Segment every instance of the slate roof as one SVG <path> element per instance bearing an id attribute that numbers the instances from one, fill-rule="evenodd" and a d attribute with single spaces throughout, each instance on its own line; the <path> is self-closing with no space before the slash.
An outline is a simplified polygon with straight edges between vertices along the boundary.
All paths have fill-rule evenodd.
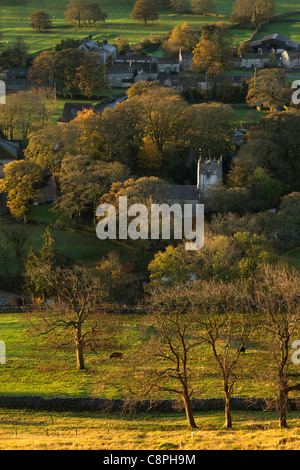
<path id="1" fill-rule="evenodd" d="M 93 106 L 89 103 L 65 103 L 62 117 L 58 119 L 58 122 L 69 122 L 76 118 L 79 112 L 80 112 L 87 109 L 93 109 Z"/>

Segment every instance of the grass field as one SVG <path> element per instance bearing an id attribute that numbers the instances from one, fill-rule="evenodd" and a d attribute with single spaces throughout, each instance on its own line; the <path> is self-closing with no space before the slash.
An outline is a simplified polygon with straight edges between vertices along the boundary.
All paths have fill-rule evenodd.
<path id="1" fill-rule="evenodd" d="M 85 351 L 86 370 L 76 370 L 75 346 L 72 341 L 68 346 L 57 349 L 57 342 L 53 344 L 47 336 L 38 336 L 29 329 L 29 321 L 23 313 L 0 313 L 0 340 L 6 343 L 6 364 L 1 365 L 0 386 L 0 395 L 38 395 L 46 397 L 61 396 L 98 396 L 110 398 L 124 397 L 121 387 L 120 377 L 131 367 L 131 360 L 138 355 L 143 348 L 146 334 L 142 315 L 123 315 L 114 319 L 120 324 L 113 337 L 95 352 Z M 258 378 L 255 373 L 256 365 L 264 360 L 265 345 L 258 327 L 256 336 L 247 342 L 247 353 L 243 357 L 241 364 L 242 376 L 236 385 L 234 392 L 234 396 L 273 396 L 272 391 L 262 378 Z M 193 370 L 193 382 L 194 394 L 196 398 L 205 398 L 223 396 L 222 382 L 219 370 L 216 365 L 207 346 L 201 345 L 191 356 L 189 365 Z M 109 357 L 114 350 L 118 350 L 124 353 L 123 361 L 112 362 Z M 162 392 L 160 398 L 176 398 L 171 393 Z"/>
<path id="2" fill-rule="evenodd" d="M 204 23 L 219 21 L 229 21 L 228 17 L 222 18 L 216 16 L 204 17 L 191 14 L 180 14 L 173 11 L 159 11 L 160 17 L 155 23 L 150 23 L 146 26 L 131 19 L 130 14 L 134 4 L 133 0 L 126 2 L 119 0 L 104 0 L 100 2 L 102 10 L 107 13 L 108 17 L 105 23 L 91 28 L 76 28 L 65 23 L 64 16 L 68 0 L 24 0 L 22 6 L 4 5 L 0 6 L 0 24 L 2 31 L 2 39 L 3 45 L 7 45 L 17 36 L 21 36 L 28 44 L 30 53 L 36 54 L 42 50 L 50 49 L 63 38 L 73 37 L 82 38 L 90 34 L 97 40 L 106 39 L 116 44 L 118 38 L 124 38 L 133 43 L 137 42 L 144 36 L 152 34 L 161 34 L 166 35 L 177 25 L 187 21 L 197 30 Z M 53 24 L 53 29 L 49 32 L 41 34 L 32 30 L 29 20 L 30 14 L 40 8 L 50 14 Z M 283 0 L 276 0 L 277 13 L 289 12 L 299 9 L 298 1 L 294 0 L 287 2 Z M 215 0 L 216 13 L 223 15 L 231 15 L 233 0 Z M 291 39 L 298 37 L 299 29 L 299 24 L 292 25 L 288 23 L 280 23 L 280 29 L 291 35 Z M 234 30 L 235 42 L 238 43 L 248 39 L 252 30 Z M 276 23 L 269 27 L 276 28 Z"/>
<path id="3" fill-rule="evenodd" d="M 300 443 L 298 414 L 294 412 L 289 413 L 289 429 L 283 430 L 278 429 L 276 413 L 268 412 L 232 412 L 233 418 L 233 430 L 222 430 L 223 420 L 223 412 L 207 412 L 195 413 L 196 422 L 199 429 L 192 435 L 186 425 L 186 418 L 182 412 L 164 413 L 152 412 L 135 415 L 125 415 L 113 413 L 106 415 L 88 412 L 54 412 L 27 410 L 0 410 L 0 450 L 145 450 L 158 450 L 167 453 L 171 450 L 195 450 L 199 449 L 212 450 L 300 450 Z M 101 464 L 101 454 L 97 460 Z"/>
<path id="4" fill-rule="evenodd" d="M 296 21 L 296 19 L 299 21 L 291 22 L 285 22 L 275 21 L 270 22 L 266 25 L 263 28 L 255 38 L 257 40 L 262 38 L 266 35 L 278 33 L 283 35 L 289 37 L 289 39 L 293 41 L 300 42 L 300 16 L 295 14 L 295 17 L 290 17 L 290 19 L 294 18 Z M 298 7 L 298 11 L 299 9 L 300 7 Z"/>
<path id="5" fill-rule="evenodd" d="M 81 260 L 88 264 L 93 263 L 98 261 L 110 251 L 117 251 L 120 255 L 121 261 L 126 261 L 135 257 L 125 248 L 108 240 L 99 240 L 96 235 L 96 230 L 89 233 L 78 232 L 73 228 L 67 229 L 51 227 L 51 232 L 56 242 L 56 248 L 66 259 L 69 258 L 77 261 Z M 25 250 L 26 255 L 31 247 L 35 250 L 42 248 L 44 242 L 42 235 L 46 229 L 45 224 L 33 224 L 19 225 L 19 229 L 24 231 L 26 237 Z M 48 211 L 46 218 L 44 211 L 48 206 L 41 206 L 36 209 L 34 218 L 37 222 L 40 220 L 46 221 L 50 224 L 54 224 L 58 216 Z M 8 262 L 10 269 L 10 274 L 14 273 L 16 269 L 16 260 L 12 246 L 6 246 L 6 255 L 8 258 Z M 44 210 L 40 212 L 40 207 Z M 0 269 L 0 274 L 4 274 Z"/>

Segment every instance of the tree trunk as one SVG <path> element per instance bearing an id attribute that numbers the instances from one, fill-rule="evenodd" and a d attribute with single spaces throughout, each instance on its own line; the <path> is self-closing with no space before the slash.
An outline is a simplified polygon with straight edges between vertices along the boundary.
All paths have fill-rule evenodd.
<path id="1" fill-rule="evenodd" d="M 287 408 L 288 394 L 285 388 L 283 388 L 280 390 L 279 397 L 279 424 L 281 429 L 286 428 L 287 428 Z"/>
<path id="2" fill-rule="evenodd" d="M 79 326 L 76 328 L 75 335 L 76 350 L 77 368 L 78 370 L 82 370 L 85 369 L 83 353 L 83 343 L 81 335 L 81 326 Z"/>
<path id="3" fill-rule="evenodd" d="M 187 394 L 183 394 L 183 398 L 185 409 L 186 415 L 188 422 L 189 427 L 190 427 L 196 430 L 197 426 L 195 422 L 192 410 L 192 404 L 190 398 Z"/>
<path id="4" fill-rule="evenodd" d="M 225 393 L 225 421 L 224 428 L 228 429 L 231 428 L 232 428 L 231 409 L 231 398 L 229 394 L 227 393 Z"/>

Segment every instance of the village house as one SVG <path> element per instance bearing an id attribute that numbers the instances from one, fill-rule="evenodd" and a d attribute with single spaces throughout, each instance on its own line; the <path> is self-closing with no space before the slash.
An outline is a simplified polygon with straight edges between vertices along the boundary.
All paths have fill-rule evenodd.
<path id="1" fill-rule="evenodd" d="M 128 88 L 134 84 L 134 78 L 135 74 L 134 70 L 127 67 L 111 67 L 106 70 L 105 74 L 106 82 L 106 86 L 112 88 Z"/>
<path id="2" fill-rule="evenodd" d="M 295 51 L 297 50 L 289 51 L 285 50 L 281 55 L 281 62 L 283 67 L 287 70 L 295 70 L 300 69 L 300 50 Z"/>
<path id="3" fill-rule="evenodd" d="M 241 68 L 244 69 L 254 69 L 256 68 L 261 69 L 267 67 L 269 63 L 269 54 L 265 54 L 261 53 L 257 54 L 255 53 L 242 53 L 241 56 Z"/>
<path id="4" fill-rule="evenodd" d="M 97 63 L 100 65 L 106 65 L 110 63 L 114 63 L 114 61 L 117 55 L 117 47 L 113 45 L 109 44 L 107 40 L 105 40 L 101 43 L 96 42 L 92 38 L 92 36 L 88 36 L 88 37 L 82 40 L 78 50 L 83 51 L 90 52 L 95 54 Z"/>
<path id="5" fill-rule="evenodd" d="M 130 66 L 141 65 L 146 66 L 150 68 L 155 62 L 152 56 L 150 55 L 145 55 L 133 54 L 129 54 L 121 55 L 117 55 L 114 61 L 115 66 L 116 65 L 125 66 Z"/>
<path id="6" fill-rule="evenodd" d="M 173 72 L 178 73 L 180 72 L 180 64 L 178 59 L 174 58 L 160 58 L 158 59 L 157 60 L 157 69 L 158 73 L 169 73 Z"/>
<path id="7" fill-rule="evenodd" d="M 191 69 L 192 62 L 193 58 L 193 54 L 190 52 L 182 51 L 182 49 L 180 49 L 178 58 L 181 72 L 182 71 L 190 71 Z"/>

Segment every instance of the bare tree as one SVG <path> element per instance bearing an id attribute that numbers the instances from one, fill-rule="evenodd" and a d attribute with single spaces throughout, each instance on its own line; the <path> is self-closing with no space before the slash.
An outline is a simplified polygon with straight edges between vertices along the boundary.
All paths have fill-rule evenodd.
<path id="1" fill-rule="evenodd" d="M 59 267 L 54 271 L 49 271 L 45 265 L 44 272 L 40 271 L 40 275 L 46 280 L 55 292 L 50 305 L 45 309 L 42 310 L 38 309 L 39 316 L 38 329 L 40 334 L 47 335 L 54 333 L 59 332 L 60 336 L 59 343 L 56 335 L 54 339 L 58 347 L 72 343 L 75 343 L 77 366 L 78 369 L 85 369 L 84 355 L 84 351 L 87 347 L 92 345 L 100 331 L 104 334 L 106 327 L 104 319 L 105 313 L 105 307 L 107 298 L 106 287 L 90 268 L 75 266 L 71 268 L 63 268 Z M 32 323 L 36 326 L 36 321 Z"/>
<path id="2" fill-rule="evenodd" d="M 254 288 L 254 303 L 260 315 L 262 315 L 264 331 L 264 337 L 267 348 L 266 354 L 272 363 L 267 366 L 268 373 L 264 372 L 264 379 L 273 380 L 272 374 L 272 370 L 275 371 L 275 383 L 278 392 L 279 422 L 280 428 L 287 428 L 288 393 L 295 391 L 300 391 L 300 383 L 294 383 L 294 380 L 300 377 L 300 373 L 295 370 L 290 356 L 292 341 L 300 339 L 300 276 L 297 270 L 284 264 L 280 264 L 276 266 L 265 265 L 261 274 L 256 280 Z"/>
<path id="3" fill-rule="evenodd" d="M 194 283 L 193 307 L 195 311 L 194 319 L 196 319 L 199 329 L 198 333 L 200 340 L 209 345 L 221 373 L 225 398 L 225 421 L 224 428 L 232 428 L 231 403 L 231 398 L 234 387 L 241 374 L 241 362 L 243 353 L 245 349 L 246 342 L 250 335 L 252 319 L 249 313 L 249 303 L 247 298 L 247 294 L 243 291 L 242 287 L 236 288 L 232 285 L 225 283 L 212 281 L 205 283 Z"/>

